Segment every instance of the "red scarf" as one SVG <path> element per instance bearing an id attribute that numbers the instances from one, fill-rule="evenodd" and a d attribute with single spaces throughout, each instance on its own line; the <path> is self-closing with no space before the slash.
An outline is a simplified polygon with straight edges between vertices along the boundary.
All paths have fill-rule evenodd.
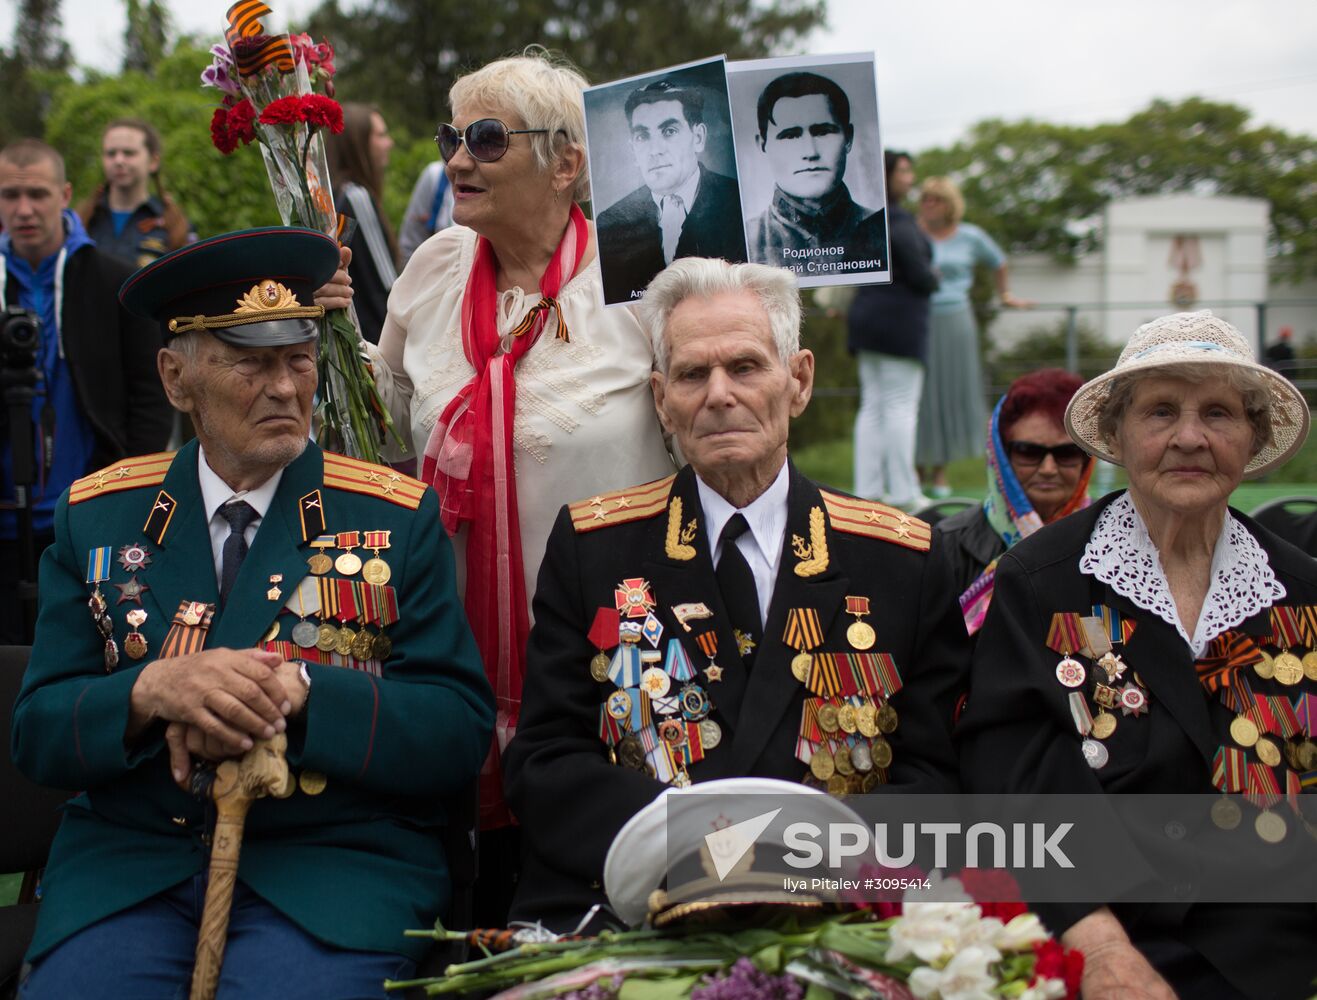
<path id="1" fill-rule="evenodd" d="M 512 823 L 501 789 L 501 754 L 514 734 L 518 719 L 529 626 L 513 455 L 516 362 L 532 348 L 547 325 L 550 311 L 558 311 L 558 337 L 566 342 L 569 334 L 556 296 L 578 268 L 588 246 L 588 227 L 582 211 L 573 203 L 566 231 L 539 283 L 542 298 L 512 332 L 501 338 L 497 329 L 498 299 L 495 256 L 491 242 L 479 236 L 462 304 L 462 345 L 475 373 L 442 412 L 429 437 L 423 458 L 422 478 L 433 485 L 439 497 L 443 522 L 451 536 L 467 523 L 465 609 L 497 701 L 495 739 L 481 774 L 480 803 L 482 829 Z"/>

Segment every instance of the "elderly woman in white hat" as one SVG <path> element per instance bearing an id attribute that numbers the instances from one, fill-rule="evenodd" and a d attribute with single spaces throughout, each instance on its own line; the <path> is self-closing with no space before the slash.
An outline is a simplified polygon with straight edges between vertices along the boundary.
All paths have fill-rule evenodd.
<path id="1" fill-rule="evenodd" d="M 1113 369 L 1081 387 L 1066 411 L 1067 430 L 1089 453 L 1126 468 L 1129 488 L 1036 532 L 1001 557 L 993 600 L 974 657 L 969 701 L 960 723 L 963 779 L 969 792 L 1204 794 L 1202 813 L 1165 826 L 1168 832 L 1212 828 L 1232 831 L 1246 850 L 1279 851 L 1310 843 L 1299 809 L 1300 774 L 1317 768 L 1311 721 L 1277 708 L 1317 693 L 1317 655 L 1301 660 L 1317 641 L 1306 622 L 1317 599 L 1317 562 L 1228 507 L 1228 498 L 1242 480 L 1276 468 L 1300 447 L 1309 429 L 1309 408 L 1292 384 L 1255 362 L 1246 339 L 1228 323 L 1204 310 L 1162 317 L 1138 328 Z M 1317 909 L 1310 905 L 1142 904 L 1039 906 L 1053 931 L 1088 955 L 1082 987 L 1086 997 L 1291 997 L 1311 993 Z"/>

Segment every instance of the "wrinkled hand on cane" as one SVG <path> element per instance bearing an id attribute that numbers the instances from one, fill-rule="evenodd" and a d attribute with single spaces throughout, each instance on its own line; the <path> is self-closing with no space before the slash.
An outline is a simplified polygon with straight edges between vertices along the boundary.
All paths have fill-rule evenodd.
<path id="1" fill-rule="evenodd" d="M 267 795 L 283 799 L 292 794 L 296 785 L 286 762 L 287 739 L 282 732 L 271 739 L 258 740 L 241 758 L 222 762 L 216 767 L 210 793 L 216 807 L 217 817 L 213 834 L 208 883 L 196 951 L 196 961 L 191 985 L 190 1000 L 213 1000 L 216 994 L 224 952 L 246 816 L 252 802 Z"/>

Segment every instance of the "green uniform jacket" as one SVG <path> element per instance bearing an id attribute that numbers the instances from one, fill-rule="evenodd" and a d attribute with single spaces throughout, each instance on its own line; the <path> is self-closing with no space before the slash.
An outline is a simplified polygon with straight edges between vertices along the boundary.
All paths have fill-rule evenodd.
<path id="1" fill-rule="evenodd" d="M 383 552 L 397 593 L 399 620 L 387 629 L 393 648 L 377 675 L 348 667 L 311 663 L 312 687 L 305 712 L 288 727 L 288 760 L 294 772 L 313 771 L 328 777 L 324 793 L 254 802 L 247 821 L 238 878 L 311 935 L 334 946 L 420 956 L 427 942 L 403 938 L 404 928 L 429 926 L 447 903 L 450 885 L 439 833 L 446 820 L 442 800 L 471 783 L 487 754 L 493 718 L 493 699 L 455 589 L 453 559 L 433 491 L 380 468 L 336 458 L 311 445 L 285 470 L 270 508 L 262 520 L 226 607 L 215 614 L 205 648 L 258 647 L 278 619 L 277 639 L 286 640 L 299 618 L 281 610 L 309 565 L 298 500 L 319 489 L 327 532 L 391 530 L 391 547 Z M 73 486 L 75 500 L 93 483 L 91 498 L 71 504 L 66 492 L 55 512 L 55 539 L 40 566 L 40 611 L 31 661 L 15 708 L 12 752 L 18 767 L 39 784 L 86 790 L 68 803 L 46 870 L 43 905 L 28 959 L 35 959 L 75 932 L 185 880 L 208 866 L 205 807 L 172 783 L 161 724 L 132 747 L 125 747 L 130 691 L 141 669 L 157 655 L 181 601 L 218 602 L 214 559 L 199 487 L 195 441 L 179 451 L 163 476 L 137 473 L 149 460 L 131 461 Z M 107 672 L 103 644 L 88 609 L 87 554 L 100 546 L 145 545 L 151 562 L 133 575 L 114 559 L 110 579 L 100 584 L 122 650 L 133 602 L 115 603 L 130 575 L 149 588 L 141 597 L 148 652 L 136 661 L 121 651 L 118 667 Z M 144 528 L 161 489 L 177 504 L 158 543 Z M 271 576 L 282 574 L 281 597 L 270 599 Z"/>

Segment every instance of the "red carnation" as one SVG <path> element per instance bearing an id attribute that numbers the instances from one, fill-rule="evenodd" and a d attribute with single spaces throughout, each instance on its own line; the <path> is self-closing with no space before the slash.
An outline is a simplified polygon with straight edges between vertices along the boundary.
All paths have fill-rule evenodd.
<path id="1" fill-rule="evenodd" d="M 1032 945 L 1036 958 L 1034 976 L 1030 983 L 1031 987 L 1041 978 L 1055 979 L 1063 982 L 1067 992 L 1067 1000 L 1073 1000 L 1078 997 L 1084 964 L 1084 957 L 1081 951 L 1064 949 L 1062 945 L 1053 938 L 1046 941 L 1036 943 Z"/>
<path id="2" fill-rule="evenodd" d="M 310 94 L 302 97 L 302 109 L 303 119 L 312 126 L 325 127 L 335 134 L 341 133 L 344 128 L 342 108 L 337 101 L 325 96 Z"/>
<path id="3" fill-rule="evenodd" d="M 957 876 L 963 887 L 981 908 L 983 917 L 997 917 L 1007 922 L 1015 916 L 1027 912 L 1027 907 L 1020 902 L 1020 890 L 1017 882 L 1008 872 L 996 869 L 965 868 Z"/>
<path id="4" fill-rule="evenodd" d="M 210 125 L 212 142 L 216 149 L 226 156 L 236 150 L 237 140 L 230 135 L 227 125 L 229 112 L 226 108 L 215 108 Z"/>
<path id="5" fill-rule="evenodd" d="M 259 120 L 262 124 L 273 125 L 290 125 L 305 121 L 302 100 L 299 96 L 287 96 L 276 99 L 266 106 L 260 113 Z"/>
<path id="6" fill-rule="evenodd" d="M 254 124 L 256 116 L 254 107 L 249 99 L 244 99 L 230 109 L 227 120 L 227 127 L 230 140 L 236 145 L 240 140 L 243 145 L 249 144 L 256 139 Z"/>

